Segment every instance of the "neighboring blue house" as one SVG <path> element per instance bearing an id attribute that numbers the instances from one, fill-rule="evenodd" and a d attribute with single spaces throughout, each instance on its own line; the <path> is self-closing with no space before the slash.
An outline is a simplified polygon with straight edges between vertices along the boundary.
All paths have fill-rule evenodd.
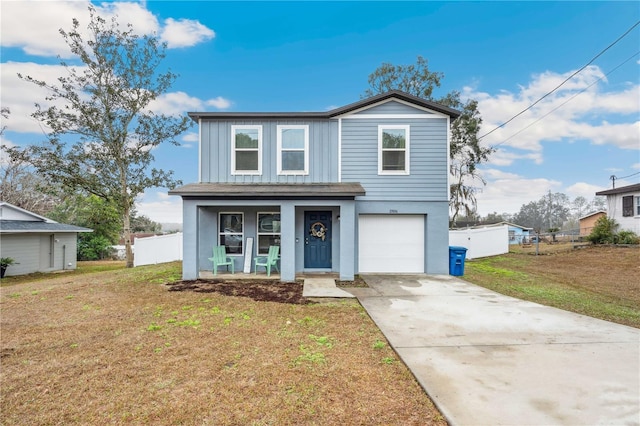
<path id="1" fill-rule="evenodd" d="M 200 125 L 199 182 L 185 185 L 169 192 L 183 198 L 183 279 L 196 279 L 202 270 L 212 270 L 210 258 L 214 245 L 225 245 L 230 256 L 234 258 L 236 271 L 243 269 L 246 256 L 252 261 L 258 255 L 266 255 L 270 245 L 281 245 L 281 280 L 294 281 L 297 272 L 335 272 L 344 280 L 352 280 L 357 273 L 380 272 L 448 274 L 448 162 L 450 122 L 460 115 L 458 111 L 395 90 L 325 112 L 193 112 L 188 115 Z M 247 237 L 255 242 L 251 251 L 247 250 Z"/>
<path id="2" fill-rule="evenodd" d="M 509 245 L 517 244 L 521 244 L 524 242 L 528 242 L 530 238 L 530 234 L 533 230 L 532 228 L 528 228 L 515 224 L 508 222 L 504 221 L 499 223 L 508 225 Z"/>

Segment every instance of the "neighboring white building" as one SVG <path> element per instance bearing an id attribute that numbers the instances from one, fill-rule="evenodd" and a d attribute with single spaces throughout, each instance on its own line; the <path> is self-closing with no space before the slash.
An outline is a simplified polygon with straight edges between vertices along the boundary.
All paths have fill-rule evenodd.
<path id="1" fill-rule="evenodd" d="M 54 221 L 5 202 L 0 202 L 0 257 L 9 257 L 14 259 L 16 263 L 10 266 L 6 271 L 6 275 L 20 275 L 38 272 L 48 272 L 76 268 L 77 236 L 79 232 L 94 232 L 90 229 L 58 223 Z"/>
<path id="2" fill-rule="evenodd" d="M 609 218 L 613 218 L 620 226 L 620 230 L 630 230 L 640 235 L 640 184 L 626 186 L 597 192 L 596 195 L 607 197 L 607 214 Z"/>

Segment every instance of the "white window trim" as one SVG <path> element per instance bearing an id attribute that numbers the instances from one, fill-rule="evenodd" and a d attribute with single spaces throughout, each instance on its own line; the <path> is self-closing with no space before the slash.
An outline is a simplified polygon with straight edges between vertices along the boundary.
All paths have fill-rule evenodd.
<path id="1" fill-rule="evenodd" d="M 262 125 L 231 125 L 231 175 L 262 175 L 262 144 L 263 138 Z M 236 130 L 241 130 L 243 129 L 258 130 L 258 170 L 256 171 L 236 170 L 236 151 L 254 151 L 254 149 L 243 149 L 237 150 L 235 137 L 236 135 Z"/>
<path id="2" fill-rule="evenodd" d="M 280 215 L 281 213 L 278 211 L 261 211 L 256 213 L 256 239 L 255 250 L 256 256 L 264 256 L 268 255 L 268 251 L 265 253 L 260 253 L 259 241 L 259 237 L 262 235 L 277 236 L 275 235 L 281 236 L 281 227 L 279 232 L 261 232 L 259 227 L 260 223 L 259 218 L 261 214 L 276 215 L 276 214 Z"/>
<path id="3" fill-rule="evenodd" d="M 241 253 L 228 253 L 229 256 L 244 256 L 244 251 L 245 247 L 244 240 L 245 228 L 246 226 L 244 218 L 244 213 L 240 212 L 229 212 L 225 211 L 218 213 L 218 219 L 217 240 L 217 244 L 221 247 L 221 235 L 241 235 L 242 249 Z M 240 215 L 242 218 L 242 234 L 234 233 L 230 233 L 220 232 L 221 215 Z"/>
<path id="4" fill-rule="evenodd" d="M 378 125 L 378 175 L 410 175 L 410 125 L 402 125 L 388 124 L 386 125 Z M 405 140 L 405 170 L 383 170 L 383 129 L 401 129 L 405 130 L 406 139 Z"/>
<path id="5" fill-rule="evenodd" d="M 309 125 L 277 125 L 277 171 L 278 175 L 309 175 Z M 304 170 L 282 170 L 282 155 L 283 151 L 282 146 L 282 135 L 283 131 L 288 129 L 300 129 L 304 130 Z M 292 149 L 286 149 L 285 152 L 290 151 L 301 151 L 298 149 L 294 150 Z"/>
<path id="6" fill-rule="evenodd" d="M 640 217 L 640 196 L 638 195 L 634 195 L 633 201 L 634 199 L 634 206 L 633 204 L 634 210 L 634 216 L 636 217 Z"/>

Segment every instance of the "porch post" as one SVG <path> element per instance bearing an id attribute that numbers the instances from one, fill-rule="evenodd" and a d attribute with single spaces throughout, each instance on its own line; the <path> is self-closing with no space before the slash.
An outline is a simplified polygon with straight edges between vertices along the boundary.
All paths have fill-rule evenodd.
<path id="1" fill-rule="evenodd" d="M 184 280 L 198 279 L 198 207 L 195 201 L 183 199 L 183 271 L 182 276 Z"/>
<path id="2" fill-rule="evenodd" d="M 293 202 L 283 202 L 281 205 L 281 209 L 280 213 L 281 217 L 281 250 L 280 248 L 281 257 L 280 266 L 281 280 L 287 282 L 291 282 L 295 281 L 295 206 Z"/>
<path id="3" fill-rule="evenodd" d="M 340 275 L 340 280 L 349 281 L 354 280 L 355 261 L 355 228 L 356 224 L 355 209 L 355 201 L 345 201 L 340 204 Z"/>

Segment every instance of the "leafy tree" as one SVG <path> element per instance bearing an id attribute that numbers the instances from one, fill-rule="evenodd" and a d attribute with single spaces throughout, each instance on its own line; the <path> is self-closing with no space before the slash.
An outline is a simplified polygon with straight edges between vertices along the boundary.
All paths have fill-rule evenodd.
<path id="1" fill-rule="evenodd" d="M 156 37 L 135 35 L 131 26 L 121 29 L 114 18 L 109 22 L 98 16 L 94 8 L 90 6 L 89 34 L 85 41 L 79 31 L 80 24 L 76 18 L 70 31 L 59 30 L 62 36 L 76 58 L 82 62 L 83 66 L 72 66 L 61 60 L 65 72 L 56 83 L 48 83 L 29 76 L 18 76 L 50 91 L 47 99 L 54 106 L 44 109 L 37 105 L 33 116 L 50 129 L 46 144 L 29 146 L 22 150 L 16 148 L 8 149 L 10 156 L 29 161 L 47 181 L 58 183 L 71 192 L 81 190 L 99 197 L 116 207 L 121 219 L 126 248 L 127 266 L 132 268 L 130 213 L 137 195 L 152 187 L 173 187 L 180 182 L 174 180 L 171 172 L 151 168 L 154 148 L 166 141 L 177 145 L 176 137 L 189 127 L 188 117 L 171 117 L 149 111 L 151 102 L 167 91 L 177 77 L 172 72 L 159 72 L 160 63 L 165 56 L 166 44 L 160 44 Z"/>
<path id="2" fill-rule="evenodd" d="M 9 115 L 10 115 L 10 109 L 7 107 L 0 107 L 0 115 L 4 120 L 8 119 Z M 0 127 L 0 136 L 3 135 L 6 128 L 6 127 L 7 126 L 3 125 L 1 126 Z"/>
<path id="3" fill-rule="evenodd" d="M 457 217 L 461 212 L 467 216 L 475 216 L 477 203 L 475 197 L 477 189 L 474 185 L 475 180 L 487 184 L 480 175 L 477 167 L 481 164 L 487 162 L 494 149 L 482 147 L 478 138 L 478 134 L 482 121 L 476 100 L 469 100 L 465 103 L 460 98 L 460 93 L 456 91 L 451 92 L 440 98 L 433 97 L 433 90 L 440 87 L 444 74 L 440 72 L 433 72 L 429 70 L 427 60 L 418 55 L 416 64 L 404 65 L 395 65 L 388 63 L 384 63 L 368 76 L 369 88 L 365 91 L 364 96 L 371 96 L 393 90 L 399 90 L 462 111 L 461 116 L 451 123 L 450 160 L 450 172 L 453 177 L 453 182 L 450 187 L 450 199 L 451 221 L 456 222 Z"/>
<path id="4" fill-rule="evenodd" d="M 131 228 L 132 232 L 137 233 L 158 233 L 162 232 L 162 225 L 158 223 L 153 221 L 148 217 L 144 215 L 138 215 L 137 209 L 133 208 L 131 216 Z"/>
<path id="5" fill-rule="evenodd" d="M 78 194 L 68 195 L 48 216 L 54 220 L 92 229 L 93 233 L 80 233 L 78 237 L 78 260 L 96 260 L 106 258 L 111 252 L 111 246 L 118 243 L 122 226 L 122 221 L 117 206 L 111 202 L 92 194 Z"/>

